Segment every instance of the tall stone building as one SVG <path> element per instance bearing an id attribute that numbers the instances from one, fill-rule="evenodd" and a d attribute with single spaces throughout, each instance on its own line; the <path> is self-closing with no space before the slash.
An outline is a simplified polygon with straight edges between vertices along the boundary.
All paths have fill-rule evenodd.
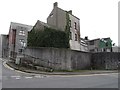
<path id="1" fill-rule="evenodd" d="M 68 11 L 66 11 L 58 7 L 58 3 L 56 1 L 53 6 L 53 9 L 49 15 L 47 19 L 47 24 L 52 27 L 57 29 L 58 30 L 65 31 L 68 26 L 69 26 L 69 33 L 70 41 L 69 39 L 70 49 L 75 50 L 80 50 L 80 19 L 75 16 L 72 14 L 72 10 Z"/>

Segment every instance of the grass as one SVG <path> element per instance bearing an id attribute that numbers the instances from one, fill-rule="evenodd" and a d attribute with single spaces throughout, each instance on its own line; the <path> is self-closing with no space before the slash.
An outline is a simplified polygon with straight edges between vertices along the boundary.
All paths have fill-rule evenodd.
<path id="1" fill-rule="evenodd" d="M 32 70 L 36 71 L 41 72 L 40 70 L 35 70 L 31 68 L 26 67 L 17 65 L 15 63 L 11 62 L 7 62 L 7 64 L 11 67 L 15 69 L 24 71 L 25 70 Z M 99 71 L 112 71 L 110 70 L 100 70 L 96 69 L 98 70 L 53 70 L 52 72 L 82 72 L 80 73 L 85 72 Z M 51 71 L 43 71 L 45 72 L 49 72 Z"/>
<path id="2" fill-rule="evenodd" d="M 85 72 L 92 71 L 94 70 L 54 70 L 54 72 Z"/>

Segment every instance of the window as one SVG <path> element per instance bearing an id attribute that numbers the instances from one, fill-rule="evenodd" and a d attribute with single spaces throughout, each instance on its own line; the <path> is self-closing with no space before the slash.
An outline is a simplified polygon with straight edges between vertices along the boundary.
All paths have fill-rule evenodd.
<path id="1" fill-rule="evenodd" d="M 77 24 L 78 23 L 74 22 L 74 27 L 77 31 Z"/>
<path id="2" fill-rule="evenodd" d="M 75 34 L 75 41 L 77 41 L 77 34 Z"/>
<path id="3" fill-rule="evenodd" d="M 69 25 L 71 28 L 71 20 L 69 20 Z"/>
<path id="4" fill-rule="evenodd" d="M 91 49 L 90 52 L 94 52 L 94 49 Z"/>
<path id="5" fill-rule="evenodd" d="M 104 47 L 103 52 L 106 52 L 106 49 Z"/>
<path id="6" fill-rule="evenodd" d="M 22 49 L 19 49 L 19 53 L 22 53 Z"/>
<path id="7" fill-rule="evenodd" d="M 108 47 L 109 46 L 107 41 L 106 43 L 106 47 Z"/>
<path id="8" fill-rule="evenodd" d="M 21 39 L 19 40 L 22 47 L 23 49 L 26 45 L 26 44 L 24 40 L 25 39 Z"/>
<path id="9" fill-rule="evenodd" d="M 72 40 L 72 32 L 70 32 L 70 40 Z"/>
<path id="10" fill-rule="evenodd" d="M 20 39 L 20 41 L 19 39 L 20 43 L 25 41 L 23 40 L 25 39 Z"/>
<path id="11" fill-rule="evenodd" d="M 20 30 L 19 35 L 25 35 L 25 31 L 24 30 Z"/>

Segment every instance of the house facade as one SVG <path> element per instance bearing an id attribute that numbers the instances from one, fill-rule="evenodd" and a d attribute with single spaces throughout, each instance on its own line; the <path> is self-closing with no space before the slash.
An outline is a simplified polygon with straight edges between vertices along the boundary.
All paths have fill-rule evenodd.
<path id="1" fill-rule="evenodd" d="M 101 38 L 103 39 L 97 38 L 99 39 L 87 40 L 88 48 L 90 52 L 112 52 L 112 40 L 109 38 Z"/>
<path id="2" fill-rule="evenodd" d="M 29 31 L 32 29 L 32 26 L 18 23 L 12 22 L 11 22 L 9 30 L 9 46 L 8 44 L 9 50 L 9 57 L 13 55 L 15 54 L 13 53 L 22 53 L 27 44 L 27 40 L 28 32 Z"/>
<path id="3" fill-rule="evenodd" d="M 56 1 L 53 6 L 53 9 L 49 15 L 47 19 L 47 24 L 52 27 L 62 31 L 65 31 L 67 26 L 69 26 L 69 33 L 70 41 L 69 39 L 70 49 L 75 50 L 79 50 L 80 52 L 80 19 L 73 15 L 71 9 L 70 11 L 66 11 L 58 7 L 58 3 Z"/>

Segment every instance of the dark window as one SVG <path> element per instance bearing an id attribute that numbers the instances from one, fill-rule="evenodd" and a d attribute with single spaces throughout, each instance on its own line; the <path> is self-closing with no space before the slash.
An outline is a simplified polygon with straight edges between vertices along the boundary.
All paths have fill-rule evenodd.
<path id="1" fill-rule="evenodd" d="M 75 34 L 75 41 L 77 41 L 77 34 Z"/>
<path id="2" fill-rule="evenodd" d="M 71 20 L 69 20 L 69 25 L 71 28 Z"/>
<path id="3" fill-rule="evenodd" d="M 72 40 L 72 32 L 70 32 L 70 40 Z"/>
<path id="4" fill-rule="evenodd" d="M 19 53 L 22 53 L 22 49 L 19 49 Z"/>
<path id="5" fill-rule="evenodd" d="M 94 49 L 91 49 L 90 52 L 94 52 Z"/>
<path id="6" fill-rule="evenodd" d="M 97 53 L 99 51 L 97 47 Z"/>
<path id="7" fill-rule="evenodd" d="M 74 27 L 77 31 L 77 24 L 78 23 L 74 22 Z"/>
<path id="8" fill-rule="evenodd" d="M 106 48 L 108 46 L 108 42 L 106 42 Z"/>
<path id="9" fill-rule="evenodd" d="M 104 47 L 103 51 L 106 52 L 106 49 Z"/>
<path id="10" fill-rule="evenodd" d="M 96 48 L 96 52 L 98 52 L 98 48 Z"/>

